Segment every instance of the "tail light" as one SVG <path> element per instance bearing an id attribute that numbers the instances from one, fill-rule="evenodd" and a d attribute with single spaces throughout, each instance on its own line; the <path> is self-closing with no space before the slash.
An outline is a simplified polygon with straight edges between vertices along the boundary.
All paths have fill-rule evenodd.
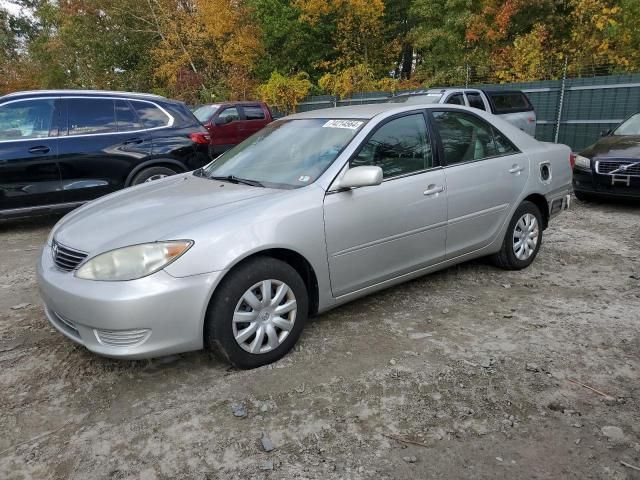
<path id="1" fill-rule="evenodd" d="M 190 139 L 195 143 L 198 144 L 209 144 L 211 140 L 211 136 L 207 133 L 196 132 L 194 133 L 189 134 Z"/>
<path id="2" fill-rule="evenodd" d="M 574 168 L 576 160 L 577 155 L 574 153 L 570 153 L 569 158 L 569 162 L 572 169 Z"/>

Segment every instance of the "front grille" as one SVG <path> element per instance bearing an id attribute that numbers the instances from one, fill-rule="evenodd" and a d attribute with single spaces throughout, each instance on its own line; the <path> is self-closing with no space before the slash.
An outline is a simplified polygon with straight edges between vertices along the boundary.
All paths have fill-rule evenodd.
<path id="1" fill-rule="evenodd" d="M 631 176 L 640 176 L 640 160 L 601 160 L 596 162 L 596 172 L 600 174 Z"/>
<path id="2" fill-rule="evenodd" d="M 72 249 L 54 241 L 52 247 L 52 254 L 55 265 L 60 269 L 66 271 L 72 271 L 87 257 L 87 253 Z"/>
<path id="3" fill-rule="evenodd" d="M 110 330 L 94 329 L 96 337 L 101 344 L 114 347 L 130 347 L 139 345 L 145 342 L 149 337 L 151 332 L 149 329 L 115 330 Z"/>

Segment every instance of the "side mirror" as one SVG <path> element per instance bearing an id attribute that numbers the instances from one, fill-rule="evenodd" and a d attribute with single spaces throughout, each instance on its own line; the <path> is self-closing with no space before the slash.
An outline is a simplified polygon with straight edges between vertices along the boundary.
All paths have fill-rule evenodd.
<path id="1" fill-rule="evenodd" d="M 232 122 L 234 118 L 230 117 L 217 117 L 214 121 L 215 125 L 225 125 Z"/>
<path id="2" fill-rule="evenodd" d="M 333 189 L 347 189 L 360 187 L 373 186 L 381 184 L 383 179 L 383 172 L 381 168 L 376 166 L 359 166 L 347 170 L 343 176 L 334 184 Z"/>
<path id="3" fill-rule="evenodd" d="M 600 136 L 603 137 L 610 135 L 612 132 L 612 130 L 610 129 L 606 130 L 604 130 L 600 132 Z"/>

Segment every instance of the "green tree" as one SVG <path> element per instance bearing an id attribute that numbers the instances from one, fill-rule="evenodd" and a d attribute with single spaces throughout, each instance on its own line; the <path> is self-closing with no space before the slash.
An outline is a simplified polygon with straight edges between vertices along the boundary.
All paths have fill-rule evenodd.
<path id="1" fill-rule="evenodd" d="M 261 99 L 270 105 L 274 106 L 282 112 L 286 114 L 294 112 L 298 103 L 307 96 L 313 86 L 306 73 L 300 72 L 293 76 L 286 77 L 277 72 L 273 72 L 269 80 L 258 87 L 258 93 Z"/>

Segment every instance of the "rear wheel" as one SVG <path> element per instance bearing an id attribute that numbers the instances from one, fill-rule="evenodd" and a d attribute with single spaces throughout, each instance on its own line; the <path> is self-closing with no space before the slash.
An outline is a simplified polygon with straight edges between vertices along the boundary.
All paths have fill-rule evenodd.
<path id="1" fill-rule="evenodd" d="M 176 171 L 167 167 L 156 166 L 144 169 L 135 176 L 130 185 L 136 185 L 157 180 L 173 175 L 177 173 Z"/>
<path id="2" fill-rule="evenodd" d="M 542 239 L 542 216 L 538 207 L 534 203 L 524 200 L 516 210 L 509 224 L 501 249 L 493 258 L 494 263 L 501 268 L 509 270 L 519 270 L 528 267 L 534 260 L 539 250 Z"/>
<path id="3" fill-rule="evenodd" d="M 296 343 L 304 327 L 308 314 L 308 296 L 305 284 L 295 269 L 286 263 L 269 257 L 257 257 L 243 264 L 231 271 L 216 290 L 209 306 L 205 323 L 204 337 L 205 343 L 212 351 L 236 367 L 245 369 L 257 367 L 274 362 L 286 354 Z"/>

